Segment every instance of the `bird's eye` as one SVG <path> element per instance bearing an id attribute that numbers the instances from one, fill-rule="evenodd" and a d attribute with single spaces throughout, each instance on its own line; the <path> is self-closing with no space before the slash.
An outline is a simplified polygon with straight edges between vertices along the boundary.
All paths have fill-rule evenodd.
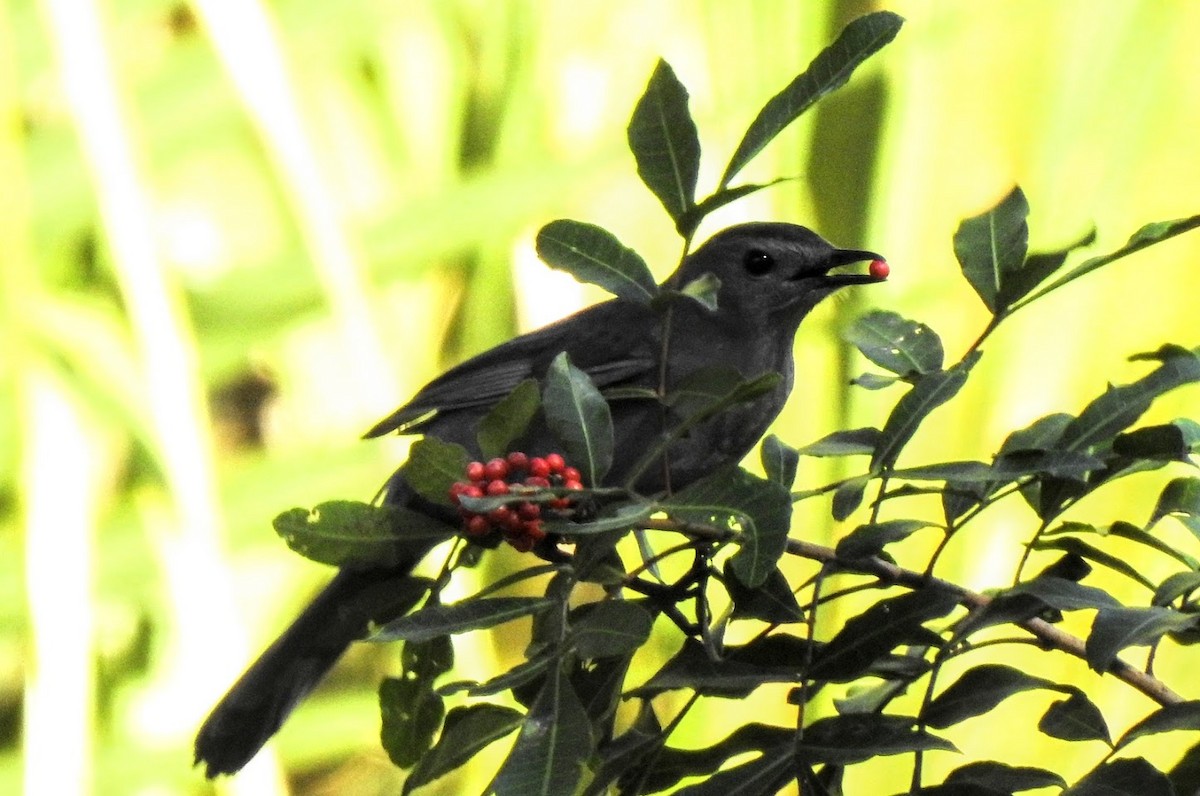
<path id="1" fill-rule="evenodd" d="M 751 276 L 762 276 L 768 273 L 775 267 L 775 259 L 769 254 L 760 250 L 753 249 L 746 252 L 743 263 L 745 269 Z"/>

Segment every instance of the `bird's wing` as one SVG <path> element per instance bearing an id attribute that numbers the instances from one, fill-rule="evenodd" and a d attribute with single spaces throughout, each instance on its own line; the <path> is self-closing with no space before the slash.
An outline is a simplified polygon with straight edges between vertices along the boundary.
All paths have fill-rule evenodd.
<path id="1" fill-rule="evenodd" d="M 658 320 L 651 310 L 629 302 L 609 301 L 528 334 L 510 340 L 461 363 L 429 383 L 409 401 L 366 433 L 367 439 L 399 430 L 403 433 L 418 432 L 432 416 L 455 411 L 491 406 L 505 397 L 525 379 L 541 379 L 556 355 L 565 350 L 574 365 L 588 374 L 598 388 L 634 382 L 657 371 Z"/>

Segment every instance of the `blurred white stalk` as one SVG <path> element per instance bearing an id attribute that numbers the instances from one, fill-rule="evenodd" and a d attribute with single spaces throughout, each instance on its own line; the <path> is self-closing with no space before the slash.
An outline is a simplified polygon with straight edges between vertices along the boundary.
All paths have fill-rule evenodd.
<path id="1" fill-rule="evenodd" d="M 358 402 L 363 417 L 370 418 L 391 410 L 397 398 L 395 371 L 381 341 L 369 297 L 369 281 L 347 235 L 336 203 L 331 199 L 337 193 L 322 173 L 320 158 L 304 119 L 283 51 L 266 8 L 256 0 L 192 0 L 216 50 L 278 172 L 286 200 L 290 202 L 325 293 L 356 383 L 343 391 L 346 400 Z"/>
<path id="2" fill-rule="evenodd" d="M 91 172 L 105 236 L 111 250 L 144 370 L 144 384 L 156 440 L 156 457 L 164 474 L 173 504 L 169 522 L 179 529 L 180 545 L 188 551 L 191 590 L 187 602 L 190 608 L 181 612 L 190 622 L 176 625 L 178 645 L 171 653 L 173 684 L 160 690 L 156 714 L 176 731 L 185 732 L 199 717 L 200 707 L 230 681 L 244 657 L 229 575 L 220 558 L 220 520 L 207 412 L 197 371 L 194 345 L 179 295 L 166 278 L 154 243 L 151 208 L 135 154 L 136 148 L 122 106 L 96 5 L 88 0 L 44 0 L 43 5 L 68 104 L 75 120 L 86 163 Z M 234 781 L 248 793 L 279 792 L 272 759 L 262 755 L 262 768 Z M 72 792 L 45 788 L 37 793 Z"/>

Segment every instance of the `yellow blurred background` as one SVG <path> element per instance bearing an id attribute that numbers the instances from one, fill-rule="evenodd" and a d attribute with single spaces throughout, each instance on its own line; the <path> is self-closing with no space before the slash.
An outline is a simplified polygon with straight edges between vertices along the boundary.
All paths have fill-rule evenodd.
<path id="1" fill-rule="evenodd" d="M 395 649 L 360 646 L 286 727 L 278 742 L 237 779 L 212 787 L 191 767 L 190 738 L 209 706 L 329 574 L 289 552 L 269 526 L 276 512 L 333 498 L 369 499 L 403 455 L 405 440 L 360 442 L 357 436 L 449 363 L 602 297 L 537 263 L 531 240 L 540 224 L 564 216 L 602 224 L 644 255 L 660 278 L 672 269 L 679 244 L 658 202 L 640 185 L 624 141 L 628 116 L 660 55 L 688 86 L 705 153 L 700 190 L 710 189 L 753 114 L 869 3 L 699 0 L 578 2 L 207 0 L 10 0 L 0 5 L 0 737 L 0 793 L 395 793 L 403 777 L 379 750 L 375 684 L 397 666 Z M 699 236 L 740 219 L 777 219 L 809 224 L 840 245 L 874 248 L 893 263 L 892 280 L 821 308 L 800 330 L 798 387 L 776 433 L 800 445 L 847 423 L 880 425 L 898 392 L 847 391 L 843 381 L 863 367 L 837 342 L 837 331 L 869 305 L 930 323 L 956 359 L 983 327 L 986 312 L 959 275 L 949 242 L 956 225 L 1021 184 L 1030 199 L 1033 246 L 1054 248 L 1097 226 L 1096 253 L 1117 248 L 1141 223 L 1200 213 L 1200 4 L 1187 0 L 905 1 L 885 5 L 908 19 L 898 38 L 836 94 L 779 139 L 743 174 L 745 180 L 801 177 L 724 209 Z M 1200 235 L 1192 233 L 1119 263 L 1021 313 L 993 339 L 962 396 L 933 416 L 900 464 L 991 456 L 1007 432 L 1052 411 L 1076 411 L 1108 381 L 1130 381 L 1145 371 L 1123 359 L 1166 342 L 1199 345 Z M 976 718 L 950 734 L 964 752 L 1081 773 L 1104 749 L 1035 739 L 1033 726 L 1051 697 L 1034 693 L 1010 699 L 1008 718 Z M 1005 584 L 1033 526 L 1028 510 L 1014 503 L 952 543 L 937 573 L 980 588 Z M 1061 656 L 1022 651 L 1018 665 L 1089 688 L 1119 732 L 1153 706 Z M 1130 490 L 1087 503 L 1079 519 L 1146 521 L 1156 482 L 1133 479 Z M 797 534 L 831 542 L 861 519 L 835 525 L 815 501 L 798 509 Z M 851 793 L 889 793 L 907 786 L 907 764 L 853 775 Z M 1161 655 L 1157 670 L 1188 698 L 1200 697 L 1187 649 Z M 468 675 L 514 662 L 496 641 L 467 636 Z M 764 705 L 715 702 L 692 718 L 718 738 L 723 720 Z M 467 779 L 437 783 L 428 792 L 478 792 L 501 747 Z M 1162 401 L 1154 417 L 1199 416 L 1194 388 Z M 821 485 L 838 472 L 806 460 L 799 486 Z M 943 753 L 929 757 L 930 778 L 968 760 Z M 904 548 L 919 568 L 926 539 Z M 997 738 L 997 720 L 1024 730 Z M 1139 561 L 1153 579 L 1171 572 Z"/>

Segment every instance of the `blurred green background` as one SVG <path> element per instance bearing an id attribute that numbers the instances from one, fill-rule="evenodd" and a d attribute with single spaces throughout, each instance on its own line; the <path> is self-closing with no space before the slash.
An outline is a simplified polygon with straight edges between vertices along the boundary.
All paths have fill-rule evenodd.
<path id="1" fill-rule="evenodd" d="M 269 527 L 276 512 L 333 498 L 368 499 L 403 455 L 405 440 L 358 442 L 359 434 L 449 363 L 601 297 L 537 263 L 531 237 L 546 220 L 568 216 L 604 225 L 644 255 L 661 278 L 673 268 L 679 244 L 658 203 L 639 184 L 624 141 L 627 118 L 659 55 L 668 59 L 688 88 L 707 154 L 700 189 L 710 188 L 751 117 L 851 18 L 873 6 L 855 2 L 579 2 L 207 0 L 5 0 L 0 21 L 0 793 L 395 793 L 402 778 L 378 748 L 374 684 L 397 667 L 395 649 L 359 646 L 260 759 L 235 780 L 212 787 L 190 768 L 190 737 L 211 703 L 329 574 L 289 552 Z M 1018 0 L 960 3 L 913 0 L 886 5 L 909 20 L 898 39 L 840 91 L 778 140 L 745 173 L 746 180 L 802 177 L 725 209 L 699 236 L 738 220 L 777 219 L 809 224 L 837 243 L 882 251 L 894 266 L 891 282 L 822 307 L 800 332 L 798 388 L 776 431 L 798 445 L 847 423 L 879 424 L 895 396 L 840 387 L 856 368 L 835 333 L 866 306 L 883 306 L 934 326 L 954 357 L 970 344 L 987 318 L 957 270 L 949 240 L 960 218 L 981 211 L 1019 182 L 1030 198 L 1033 245 L 1061 246 L 1096 224 L 1099 252 L 1118 247 L 1140 224 L 1200 211 L 1200 5 L 1188 0 Z M 1196 346 L 1199 237 L 1193 233 L 1122 262 L 1024 312 L 993 340 L 962 397 L 936 414 L 910 450 L 911 464 L 933 456 L 987 458 L 1010 430 L 1052 411 L 1076 411 L 1106 383 L 1139 375 L 1123 357 L 1170 341 Z M 1104 750 L 1031 740 L 1032 723 L 1050 697 L 1029 693 L 1005 705 L 1027 731 L 999 738 L 989 718 L 966 723 L 953 737 L 963 751 L 1080 772 Z M 1017 504 L 951 547 L 938 573 L 980 587 L 1005 583 L 1033 525 Z M 1087 686 L 1121 730 L 1151 706 L 1072 662 L 1029 651 L 1021 665 Z M 502 639 L 467 636 L 459 653 L 467 676 L 514 662 Z M 1154 496 L 1134 490 L 1087 504 L 1099 521 L 1145 521 Z M 695 737 L 721 736 L 722 717 L 779 704 L 774 693 L 747 706 L 717 702 L 688 721 Z M 829 541 L 855 524 L 831 525 L 825 505 L 801 506 L 796 532 Z M 1161 655 L 1157 669 L 1189 698 L 1200 697 L 1186 652 Z M 892 792 L 908 774 L 877 766 L 855 776 L 859 793 Z M 478 792 L 501 748 L 466 779 L 430 786 L 429 792 Z M 1195 390 L 1155 407 L 1156 416 L 1199 415 Z M 805 462 L 802 484 L 821 484 L 835 473 Z M 962 761 L 945 753 L 926 764 L 933 777 Z"/>

